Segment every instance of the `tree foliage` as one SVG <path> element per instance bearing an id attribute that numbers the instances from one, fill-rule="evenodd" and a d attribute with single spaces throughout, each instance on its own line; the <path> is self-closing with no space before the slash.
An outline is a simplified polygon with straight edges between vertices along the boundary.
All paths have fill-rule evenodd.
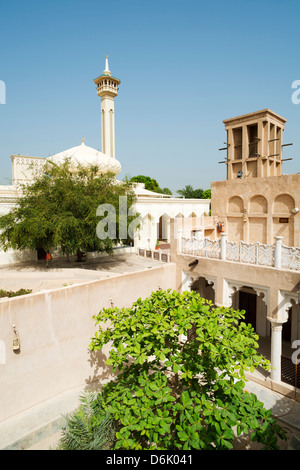
<path id="1" fill-rule="evenodd" d="M 115 432 L 113 419 L 104 411 L 100 395 L 95 392 L 89 392 L 80 398 L 80 407 L 70 414 L 66 416 L 66 424 L 62 427 L 61 436 L 58 445 L 58 450 L 106 450 L 110 448 L 115 437 Z"/>
<path id="2" fill-rule="evenodd" d="M 198 188 L 200 189 L 194 189 L 191 185 L 187 185 L 182 189 L 177 191 L 177 193 L 186 198 L 192 198 L 199 199 L 197 198 L 204 199 L 210 199 L 211 197 L 211 190 L 209 189 L 205 190 Z"/>
<path id="3" fill-rule="evenodd" d="M 119 197 L 126 195 L 128 207 L 133 204 L 134 198 L 131 185 L 127 182 L 117 182 L 112 174 L 97 176 L 98 167 L 83 168 L 79 164 L 75 171 L 71 168 L 70 163 L 67 161 L 60 166 L 47 162 L 41 174 L 36 175 L 33 183 L 22 188 L 22 195 L 13 209 L 7 214 L 0 218 L 0 247 L 5 250 L 10 249 L 33 249 L 42 248 L 47 249 L 59 247 L 64 254 L 74 254 L 79 249 L 111 252 L 113 246 L 121 241 L 118 230 L 119 224 Z M 97 237 L 96 228 L 100 220 L 96 209 L 103 203 L 112 205 L 116 210 L 116 239 L 107 238 L 103 240 Z M 131 216 L 127 220 L 128 224 L 135 218 Z"/>
<path id="4" fill-rule="evenodd" d="M 148 176 L 140 175 L 136 176 L 135 176 L 130 179 L 130 182 L 133 182 L 144 183 L 146 189 L 150 191 L 157 192 L 163 194 L 172 195 L 172 191 L 168 188 L 161 188 L 156 180 Z"/>
<path id="5" fill-rule="evenodd" d="M 0 289 L 0 298 L 9 297 L 9 298 L 14 297 L 20 296 L 32 293 L 32 290 L 30 289 L 26 289 L 22 288 L 17 291 L 9 291 L 2 289 Z"/>
<path id="6" fill-rule="evenodd" d="M 146 300 L 139 299 L 129 308 L 114 308 L 104 309 L 94 318 L 99 328 L 92 339 L 90 346 L 91 350 L 102 349 L 105 344 L 110 343 L 108 363 L 118 375 L 104 387 L 103 394 L 104 405 L 117 422 L 116 449 L 231 449 L 235 435 L 250 432 L 252 440 L 260 442 L 267 449 L 275 449 L 278 436 L 284 437 L 284 433 L 256 396 L 245 391 L 245 371 L 252 370 L 258 366 L 269 367 L 269 362 L 257 353 L 257 336 L 251 326 L 243 322 L 243 312 L 221 307 L 217 308 L 194 292 L 156 291 Z"/>

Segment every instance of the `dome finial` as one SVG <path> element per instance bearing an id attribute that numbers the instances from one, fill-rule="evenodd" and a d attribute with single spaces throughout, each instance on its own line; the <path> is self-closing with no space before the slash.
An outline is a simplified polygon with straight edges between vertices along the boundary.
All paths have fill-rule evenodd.
<path id="1" fill-rule="evenodd" d="M 108 60 L 108 56 L 106 53 L 105 68 L 105 69 L 103 73 L 107 75 L 111 75 L 111 73 L 109 69 Z"/>

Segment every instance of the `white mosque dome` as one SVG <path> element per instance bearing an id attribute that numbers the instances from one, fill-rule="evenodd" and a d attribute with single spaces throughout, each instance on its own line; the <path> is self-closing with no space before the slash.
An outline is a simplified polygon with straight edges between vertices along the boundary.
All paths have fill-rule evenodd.
<path id="1" fill-rule="evenodd" d="M 112 173 L 116 175 L 121 172 L 121 165 L 119 161 L 114 158 L 99 151 L 91 147 L 85 145 L 84 141 L 82 141 L 81 145 L 74 147 L 59 153 L 47 158 L 47 160 L 59 165 L 68 159 L 71 164 L 77 165 L 79 164 L 85 167 L 94 166 L 98 166 L 99 170 L 98 174 Z"/>

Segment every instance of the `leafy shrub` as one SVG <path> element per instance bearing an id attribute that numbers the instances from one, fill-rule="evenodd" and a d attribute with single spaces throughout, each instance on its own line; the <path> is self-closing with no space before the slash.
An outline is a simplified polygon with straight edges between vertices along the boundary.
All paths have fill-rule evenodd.
<path id="1" fill-rule="evenodd" d="M 104 309 L 94 317 L 99 330 L 91 340 L 90 350 L 102 349 L 105 344 L 110 343 L 110 351 L 107 363 L 120 373 L 103 388 L 103 406 L 116 419 L 117 427 L 115 449 L 160 449 L 165 450 L 184 449 L 232 449 L 235 436 L 251 433 L 251 439 L 261 443 L 267 449 L 276 449 L 278 436 L 284 439 L 284 432 L 254 394 L 245 393 L 245 371 L 254 369 L 259 365 L 268 368 L 270 363 L 257 353 L 258 337 L 251 326 L 243 323 L 244 313 L 223 307 L 215 308 L 210 301 L 203 300 L 196 292 L 157 291 L 145 300 L 138 299 L 130 308 L 114 308 Z"/>
<path id="2" fill-rule="evenodd" d="M 113 420 L 107 412 L 103 409 L 101 395 L 95 392 L 91 392 L 81 397 L 81 403 L 79 408 L 70 415 L 66 417 L 66 424 L 62 430 L 62 434 L 58 446 L 58 450 L 105 450 L 110 449 L 114 440 L 115 433 Z"/>
<path id="3" fill-rule="evenodd" d="M 0 298 L 8 297 L 12 297 L 24 295 L 32 293 L 32 290 L 28 289 L 19 289 L 19 290 L 15 292 L 11 291 L 7 291 L 2 289 L 0 289 Z"/>

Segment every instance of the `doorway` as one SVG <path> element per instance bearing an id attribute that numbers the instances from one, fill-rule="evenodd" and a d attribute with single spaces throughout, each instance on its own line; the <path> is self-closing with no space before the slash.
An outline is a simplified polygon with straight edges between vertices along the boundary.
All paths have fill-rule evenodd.
<path id="1" fill-rule="evenodd" d="M 256 303 L 257 297 L 256 293 L 252 293 L 244 291 L 239 291 L 239 310 L 245 310 L 245 318 L 244 320 L 246 324 L 251 324 L 255 331 L 256 329 Z"/>
<path id="2" fill-rule="evenodd" d="M 291 307 L 288 312 L 288 318 L 287 322 L 283 323 L 282 330 L 282 340 L 289 342 L 291 342 L 291 335 L 292 317 L 292 307 Z"/>

